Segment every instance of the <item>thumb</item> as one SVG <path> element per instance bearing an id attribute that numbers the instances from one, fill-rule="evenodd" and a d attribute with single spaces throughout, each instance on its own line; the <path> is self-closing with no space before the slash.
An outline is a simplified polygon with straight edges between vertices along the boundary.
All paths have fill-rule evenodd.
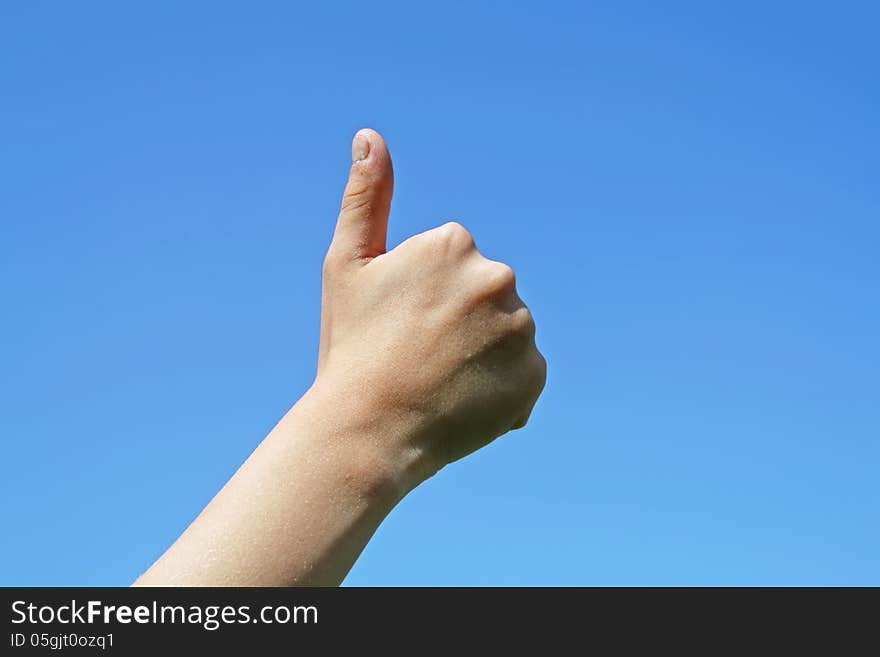
<path id="1" fill-rule="evenodd" d="M 369 129 L 362 129 L 356 133 L 352 143 L 352 164 L 330 250 L 341 260 L 357 261 L 372 258 L 385 253 L 387 226 L 393 189 L 393 171 L 390 155 L 383 139 L 379 133 Z"/>

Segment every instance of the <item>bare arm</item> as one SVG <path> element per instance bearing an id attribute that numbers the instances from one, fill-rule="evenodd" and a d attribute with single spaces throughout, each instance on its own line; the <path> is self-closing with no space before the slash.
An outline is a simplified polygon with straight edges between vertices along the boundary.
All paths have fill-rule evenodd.
<path id="1" fill-rule="evenodd" d="M 524 424 L 544 384 L 546 365 L 535 345 L 533 319 L 516 293 L 513 272 L 505 265 L 483 258 L 462 226 L 452 223 L 413 237 L 386 253 L 385 239 L 393 185 L 391 160 L 381 136 L 364 129 L 353 140 L 351 170 L 333 240 L 324 265 L 321 335 L 316 381 L 176 542 L 134 585 L 334 585 L 340 583 L 382 520 L 405 494 L 447 464 Z"/>

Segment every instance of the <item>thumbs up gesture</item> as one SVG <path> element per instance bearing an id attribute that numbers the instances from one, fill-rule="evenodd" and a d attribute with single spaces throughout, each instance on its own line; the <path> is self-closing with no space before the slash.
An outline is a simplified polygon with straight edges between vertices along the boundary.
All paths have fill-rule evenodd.
<path id="1" fill-rule="evenodd" d="M 534 342 L 535 324 L 517 293 L 511 268 L 483 257 L 462 225 L 450 223 L 411 238 L 387 252 L 386 232 L 393 187 L 391 158 L 380 134 L 362 129 L 353 139 L 351 170 L 332 242 L 324 262 L 320 346 L 315 383 L 281 420 L 185 532 L 135 584 L 142 585 L 324 585 L 340 583 L 380 522 L 404 495 L 443 466 L 524 425 L 545 382 L 546 365 Z"/>
<path id="2" fill-rule="evenodd" d="M 324 262 L 320 346 L 314 391 L 339 400 L 338 409 L 356 409 L 356 421 L 363 424 L 384 466 L 394 471 L 403 493 L 447 464 L 472 452 L 503 434 L 524 425 L 545 383 L 546 365 L 534 342 L 535 325 L 531 314 L 517 294 L 514 274 L 509 266 L 482 257 L 467 229 L 453 222 L 412 237 L 389 251 L 386 246 L 387 225 L 393 190 L 393 164 L 382 136 L 366 128 L 355 135 L 352 145 L 352 165 L 334 235 Z"/>

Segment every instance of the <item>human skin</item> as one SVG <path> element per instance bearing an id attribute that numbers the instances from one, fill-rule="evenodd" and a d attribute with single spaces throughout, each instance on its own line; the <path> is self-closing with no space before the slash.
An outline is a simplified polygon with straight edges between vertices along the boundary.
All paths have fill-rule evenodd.
<path id="1" fill-rule="evenodd" d="M 135 582 L 135 586 L 236 586 L 339 585 L 382 520 L 407 493 L 449 463 L 475 451 L 506 432 L 524 426 L 544 385 L 547 365 L 536 347 L 534 320 L 516 292 L 514 275 L 509 266 L 482 257 L 466 229 L 453 222 L 412 237 L 386 253 L 386 230 L 393 189 L 392 161 L 382 137 L 373 130 L 360 130 L 352 141 L 352 165 L 334 235 L 324 262 L 320 341 L 316 378 L 307 392 L 288 412 L 177 541 Z"/>

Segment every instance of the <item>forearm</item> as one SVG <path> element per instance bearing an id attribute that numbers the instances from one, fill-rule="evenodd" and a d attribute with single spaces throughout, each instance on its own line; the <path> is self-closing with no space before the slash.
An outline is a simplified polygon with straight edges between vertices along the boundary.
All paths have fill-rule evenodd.
<path id="1" fill-rule="evenodd" d="M 418 482 L 417 450 L 391 449 L 383 433 L 406 429 L 342 390 L 333 391 L 315 386 L 290 410 L 192 524 L 135 585 L 233 585 L 238 586 L 335 585 L 340 583 L 382 520 L 405 493 Z"/>

